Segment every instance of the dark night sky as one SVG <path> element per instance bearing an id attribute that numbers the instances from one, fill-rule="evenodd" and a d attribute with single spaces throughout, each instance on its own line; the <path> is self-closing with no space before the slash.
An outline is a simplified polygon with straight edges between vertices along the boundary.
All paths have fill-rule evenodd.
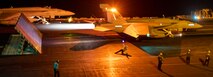
<path id="1" fill-rule="evenodd" d="M 99 7 L 99 4 L 102 3 L 107 3 L 116 6 L 123 16 L 128 17 L 140 16 L 138 17 L 147 16 L 160 16 L 163 14 L 166 16 L 170 16 L 186 14 L 190 14 L 190 12 L 196 10 L 196 9 L 209 8 L 213 9 L 213 0 L 0 0 L 0 8 L 10 7 L 11 6 L 15 7 L 38 6 L 44 7 L 45 6 L 50 6 L 56 8 L 72 11 L 72 12 L 76 13 L 75 17 L 92 17 L 90 16 L 97 17 L 104 17 L 104 15 L 102 11 Z"/>

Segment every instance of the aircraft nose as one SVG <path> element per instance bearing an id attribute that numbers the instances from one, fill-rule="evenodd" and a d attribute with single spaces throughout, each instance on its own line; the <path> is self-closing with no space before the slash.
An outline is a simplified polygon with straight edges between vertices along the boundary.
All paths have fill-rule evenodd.
<path id="1" fill-rule="evenodd" d="M 204 27 L 202 25 L 194 22 L 186 21 L 187 24 L 189 28 L 199 28 Z"/>
<path id="2" fill-rule="evenodd" d="M 200 28 L 203 27 L 203 26 L 197 23 L 196 22 L 194 27 L 196 28 Z"/>

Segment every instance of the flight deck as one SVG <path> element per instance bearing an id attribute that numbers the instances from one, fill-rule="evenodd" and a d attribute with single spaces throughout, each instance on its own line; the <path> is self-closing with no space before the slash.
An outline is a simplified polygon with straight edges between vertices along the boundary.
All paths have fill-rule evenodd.
<path id="1" fill-rule="evenodd" d="M 105 32 L 88 29 L 86 30 L 57 30 L 39 29 L 39 32 L 42 33 L 42 40 L 41 49 L 42 53 L 37 52 L 37 53 L 26 54 L 20 53 L 17 55 L 1 55 L 0 58 L 0 70 L 1 68 L 0 77 L 53 77 L 53 62 L 56 60 L 60 60 L 60 64 L 59 69 L 61 77 L 142 77 L 160 77 L 158 76 L 167 77 L 206 77 L 211 77 L 213 74 L 213 62 L 211 59 L 208 67 L 202 65 L 202 61 L 209 50 L 213 50 L 213 37 L 211 33 L 213 32 L 211 25 L 204 25 L 204 27 L 195 31 L 185 32 L 182 37 L 168 38 L 159 38 L 143 39 L 137 40 L 133 38 L 129 38 L 128 36 L 121 36 L 117 33 L 113 31 L 107 31 Z M 164 54 L 164 60 L 162 70 L 158 70 L 157 67 L 158 62 L 157 59 L 157 55 L 162 51 Z M 184 55 L 189 48 L 191 51 L 191 60 L 190 64 L 186 64 Z M 125 54 L 115 54 L 115 52 L 119 51 L 123 46 L 124 44 L 128 47 Z M 29 35 L 22 36 L 22 32 L 18 34 L 12 36 L 16 39 L 9 39 L 14 41 L 18 39 L 25 37 L 32 37 Z M 32 46 L 30 41 L 35 41 L 32 39 L 26 39 L 29 45 Z M 201 32 L 205 32 L 209 34 L 199 34 Z M 23 25 L 20 22 L 19 26 Z M 10 36 L 4 37 L 6 38 Z M 1 33 L 4 34 L 5 32 Z"/>
<path id="2" fill-rule="evenodd" d="M 138 41 L 134 41 L 126 39 L 124 44 L 121 42 L 122 38 L 118 36 L 116 32 L 99 32 L 91 30 L 79 31 L 62 31 L 40 30 L 43 35 L 42 42 L 42 54 L 33 55 L 5 56 L 1 56 L 0 61 L 0 68 L 1 70 L 0 75 L 3 77 L 40 77 L 53 77 L 53 62 L 56 60 L 60 60 L 60 64 L 59 68 L 61 77 L 124 77 L 133 77 L 131 76 L 139 77 L 143 76 L 148 77 L 160 77 L 158 76 L 169 77 L 173 76 L 176 77 L 189 77 L 187 76 L 199 77 L 203 76 L 207 77 L 211 77 L 213 74 L 213 67 L 212 60 L 210 60 L 210 65 L 207 67 L 203 66 L 199 59 L 204 59 L 205 54 L 208 50 L 212 50 L 213 43 L 212 38 L 213 40 L 213 35 L 198 36 L 185 36 L 178 38 L 172 38 L 150 39 L 146 39 Z M 166 56 L 162 67 L 162 71 L 157 70 L 157 56 L 160 51 L 164 51 Z M 190 65 L 188 65 L 184 62 L 185 56 L 181 56 L 188 50 L 186 49 L 191 49 L 192 56 Z M 123 44 L 128 46 L 127 53 L 132 57 L 125 55 L 115 54 L 118 50 L 122 48 Z M 82 34 L 86 32 L 88 34 Z"/>

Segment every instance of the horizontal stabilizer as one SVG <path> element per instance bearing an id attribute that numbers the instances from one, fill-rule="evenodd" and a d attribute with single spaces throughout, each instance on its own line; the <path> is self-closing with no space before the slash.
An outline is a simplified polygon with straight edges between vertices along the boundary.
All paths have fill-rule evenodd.
<path id="1" fill-rule="evenodd" d="M 104 27 L 98 26 L 96 28 L 95 26 L 95 29 L 92 30 L 101 31 L 108 31 L 112 30 Z"/>

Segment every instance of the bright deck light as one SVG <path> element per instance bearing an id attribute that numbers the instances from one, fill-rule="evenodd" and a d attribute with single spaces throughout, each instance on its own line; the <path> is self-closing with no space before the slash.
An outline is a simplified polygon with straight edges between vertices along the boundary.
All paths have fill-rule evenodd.
<path id="1" fill-rule="evenodd" d="M 199 20 L 201 18 L 198 16 L 194 16 L 194 19 Z"/>
<path id="2" fill-rule="evenodd" d="M 181 38 L 182 34 L 182 33 L 180 33 L 179 35 Z"/>
<path id="3" fill-rule="evenodd" d="M 122 40 L 122 44 L 123 43 L 126 41 Z"/>
<path id="4" fill-rule="evenodd" d="M 145 35 L 148 37 L 150 37 L 150 34 Z"/>

